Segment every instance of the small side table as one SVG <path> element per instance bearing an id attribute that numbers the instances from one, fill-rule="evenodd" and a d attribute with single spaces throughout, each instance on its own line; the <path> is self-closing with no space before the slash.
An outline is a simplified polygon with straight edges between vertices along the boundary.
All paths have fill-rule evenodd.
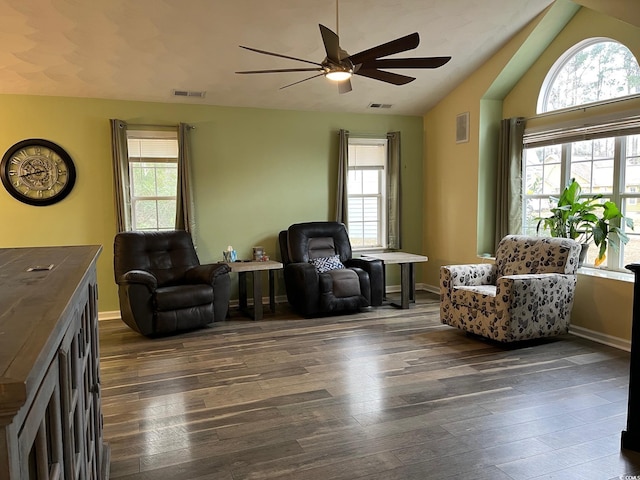
<path id="1" fill-rule="evenodd" d="M 365 259 L 369 258 L 382 260 L 385 267 L 385 279 L 386 277 L 386 264 L 400 264 L 401 270 L 401 298 L 400 305 L 394 305 L 404 309 L 409 308 L 410 302 L 415 302 L 415 278 L 414 263 L 429 261 L 427 256 L 420 255 L 402 252 L 384 252 L 380 253 L 372 253 L 361 256 Z"/>
<path id="2" fill-rule="evenodd" d="M 275 313 L 275 300 L 274 271 L 283 268 L 283 264 L 278 261 L 248 261 L 226 262 L 232 272 L 238 273 L 239 287 L 239 307 L 242 312 L 249 315 L 254 320 L 259 320 L 263 318 L 262 292 L 262 271 L 268 271 L 269 289 L 269 304 L 271 312 Z M 252 278 L 254 306 L 253 307 L 253 315 L 248 307 L 247 294 L 247 274 L 251 274 Z"/>

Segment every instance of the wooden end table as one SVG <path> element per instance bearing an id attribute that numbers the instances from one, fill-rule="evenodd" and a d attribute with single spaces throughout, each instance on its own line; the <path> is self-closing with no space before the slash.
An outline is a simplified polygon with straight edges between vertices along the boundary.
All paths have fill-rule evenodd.
<path id="1" fill-rule="evenodd" d="M 275 300 L 274 271 L 283 268 L 283 264 L 279 262 L 270 260 L 268 261 L 246 261 L 226 262 L 232 272 L 238 273 L 239 287 L 239 309 L 244 313 L 248 315 L 254 320 L 259 320 L 263 318 L 262 292 L 262 271 L 268 271 L 269 291 L 269 304 L 271 312 L 275 313 Z M 253 306 L 253 312 L 248 308 L 247 293 L 247 274 L 251 274 L 252 280 L 254 305 Z"/>
<path id="2" fill-rule="evenodd" d="M 414 263 L 429 261 L 427 256 L 401 252 L 383 252 L 381 253 L 372 253 L 361 256 L 365 259 L 377 259 L 382 260 L 385 270 L 385 279 L 386 277 L 386 264 L 399 264 L 401 268 L 401 297 L 399 305 L 392 302 L 393 305 L 405 309 L 409 308 L 409 304 L 415 302 L 415 278 Z"/>

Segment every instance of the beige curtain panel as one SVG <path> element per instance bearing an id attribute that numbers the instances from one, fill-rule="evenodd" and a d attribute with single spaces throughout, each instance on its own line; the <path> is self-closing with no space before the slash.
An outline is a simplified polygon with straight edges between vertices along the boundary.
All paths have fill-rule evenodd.
<path id="1" fill-rule="evenodd" d="M 128 163 L 127 132 L 127 123 L 121 120 L 115 119 L 110 119 L 111 133 L 112 160 L 114 176 L 114 192 L 117 232 L 121 232 L 131 230 L 131 214 L 130 185 Z"/>
<path id="2" fill-rule="evenodd" d="M 522 233 L 522 165 L 523 141 L 525 118 L 519 118 L 502 119 L 499 137 L 499 146 L 496 176 L 496 222 L 494 236 L 494 253 L 497 249 L 497 245 L 505 235 Z"/>
<path id="3" fill-rule="evenodd" d="M 176 215 L 176 230 L 185 230 L 191 233 L 194 242 L 195 244 L 195 222 L 191 175 L 190 134 L 192 127 L 181 122 L 178 126 L 178 175 Z"/>
<path id="4" fill-rule="evenodd" d="M 348 225 L 348 201 L 347 197 L 348 165 L 348 153 L 349 131 L 340 129 L 339 134 L 338 170 L 338 177 L 336 199 L 336 221 Z"/>

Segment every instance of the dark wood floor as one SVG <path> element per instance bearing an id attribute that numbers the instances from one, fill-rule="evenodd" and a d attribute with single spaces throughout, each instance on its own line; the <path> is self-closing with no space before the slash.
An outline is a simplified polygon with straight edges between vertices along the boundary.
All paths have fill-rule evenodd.
<path id="1" fill-rule="evenodd" d="M 111 478 L 162 480 L 318 479 L 381 480 L 446 479 L 500 480 L 505 479 L 619 479 L 626 475 L 640 475 L 640 454 L 620 450 L 620 435 L 626 423 L 629 354 L 570 335 L 509 349 L 473 338 L 439 322 L 437 297 L 419 292 L 417 304 L 405 311 L 389 306 L 355 315 L 306 320 L 291 314 L 285 305 L 278 305 L 278 313 L 256 323 L 233 313 L 231 320 L 202 330 L 164 339 L 148 340 L 132 332 L 118 320 L 101 321 L 101 361 L 105 436 L 112 451 Z"/>

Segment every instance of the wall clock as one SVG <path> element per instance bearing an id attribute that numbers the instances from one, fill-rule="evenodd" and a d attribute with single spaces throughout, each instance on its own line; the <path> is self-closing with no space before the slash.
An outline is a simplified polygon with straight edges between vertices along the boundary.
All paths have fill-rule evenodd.
<path id="1" fill-rule="evenodd" d="M 74 186 L 76 175 L 74 163 L 68 153 L 58 145 L 45 139 L 29 139 L 18 142 L 8 149 L 4 155 L 0 164 L 0 174 L 2 183 L 7 191 L 18 200 L 30 205 L 43 206 L 54 204 L 67 196 Z"/>

